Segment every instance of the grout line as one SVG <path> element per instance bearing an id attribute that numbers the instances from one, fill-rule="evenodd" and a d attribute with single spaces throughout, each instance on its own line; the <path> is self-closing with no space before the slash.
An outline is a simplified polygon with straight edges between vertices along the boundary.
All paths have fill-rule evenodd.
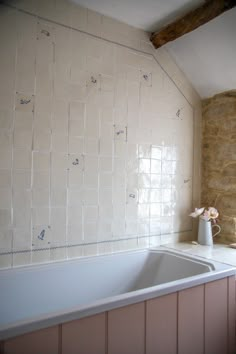
<path id="1" fill-rule="evenodd" d="M 108 354 L 108 334 L 109 330 L 108 323 L 108 311 L 106 311 L 105 314 L 105 354 Z"/>
<path id="2" fill-rule="evenodd" d="M 104 240 L 99 242 L 91 242 L 83 243 L 69 244 L 60 246 L 42 247 L 43 248 L 26 249 L 20 250 L 0 252 L 0 257 L 1 255 L 16 254 L 32 252 L 43 251 L 55 249 L 68 248 L 76 247 L 81 246 L 81 247 L 86 246 L 94 245 L 117 242 L 121 242 L 126 241 L 135 240 L 138 242 L 139 239 L 143 239 L 147 238 L 154 236 L 155 238 L 155 235 L 151 235 L 151 236 L 137 236 L 126 238 L 121 238 L 108 240 Z M 187 230 L 183 232 L 188 233 L 193 230 Z M 179 232 L 174 232 L 176 233 L 171 234 L 172 237 L 175 234 L 179 234 Z M 166 236 L 164 234 L 161 236 Z M 156 236 L 160 236 L 161 235 L 156 235 Z M 170 234 L 166 234 L 167 235 L 169 235 Z"/>
<path id="3" fill-rule="evenodd" d="M 176 310 L 176 354 L 182 354 L 180 353 L 179 352 L 179 290 L 177 293 Z"/>
<path id="4" fill-rule="evenodd" d="M 58 354 L 62 354 L 62 324 L 59 324 L 58 327 Z"/>

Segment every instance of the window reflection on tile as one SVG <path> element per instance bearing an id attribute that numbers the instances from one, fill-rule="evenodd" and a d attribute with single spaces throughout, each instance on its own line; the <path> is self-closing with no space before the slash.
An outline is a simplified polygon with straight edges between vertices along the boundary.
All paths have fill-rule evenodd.
<path id="1" fill-rule="evenodd" d="M 161 164 L 161 160 L 159 160 L 151 159 L 151 173 L 161 174 L 162 168 Z"/>
<path id="2" fill-rule="evenodd" d="M 156 219 L 150 219 L 150 234 L 153 235 L 159 235 L 161 234 L 161 230 L 160 219 L 158 218 Z"/>
<path id="3" fill-rule="evenodd" d="M 151 156 L 151 148 L 150 144 L 142 144 L 138 146 L 138 151 L 140 159 L 141 158 L 150 158 Z"/>
<path id="4" fill-rule="evenodd" d="M 171 188 L 172 186 L 172 175 L 162 175 L 161 178 L 161 184 L 162 188 Z"/>
<path id="5" fill-rule="evenodd" d="M 172 196 L 171 189 L 162 189 L 162 202 L 170 202 L 172 198 Z"/>
<path id="6" fill-rule="evenodd" d="M 162 216 L 171 216 L 173 214 L 172 209 L 172 204 L 170 203 L 163 203 L 162 206 Z"/>
<path id="7" fill-rule="evenodd" d="M 152 205 L 151 203 L 150 210 L 150 216 L 153 217 L 160 217 L 161 215 L 161 203 L 153 203 Z"/>
<path id="8" fill-rule="evenodd" d="M 139 203 L 149 203 L 150 201 L 150 190 L 148 189 L 140 189 L 139 192 Z"/>
<path id="9" fill-rule="evenodd" d="M 162 149 L 161 147 L 153 146 L 152 145 L 151 152 L 151 157 L 152 159 L 156 159 L 160 160 L 162 157 Z"/>
<path id="10" fill-rule="evenodd" d="M 146 174 L 142 173 L 144 174 L 139 174 L 138 182 L 139 188 L 150 188 L 151 186 L 151 178 L 149 177 L 152 177 L 148 174 Z"/>
<path id="11" fill-rule="evenodd" d="M 139 159 L 139 173 L 150 173 L 150 159 Z"/>
<path id="12" fill-rule="evenodd" d="M 165 160 L 174 160 L 173 152 L 173 148 L 171 147 L 170 147 L 166 146 L 168 147 L 163 147 L 162 150 L 162 159 Z"/>
<path id="13" fill-rule="evenodd" d="M 172 232 L 173 232 L 172 220 L 171 216 L 170 218 L 166 217 L 167 218 L 162 218 L 161 221 L 161 234 L 168 234 Z"/>
<path id="14" fill-rule="evenodd" d="M 162 164 L 162 174 L 169 174 L 169 175 L 173 174 L 173 162 L 171 161 L 164 161 L 163 159 Z"/>
<path id="15" fill-rule="evenodd" d="M 153 203 L 161 202 L 161 189 L 151 189 L 150 192 L 150 202 Z"/>
<path id="16" fill-rule="evenodd" d="M 151 187 L 154 188 L 161 188 L 162 184 L 161 186 L 161 175 L 155 174 L 151 174 Z"/>
<path id="17" fill-rule="evenodd" d="M 149 219 L 145 220 L 147 221 L 143 220 L 138 222 L 138 235 L 143 236 L 148 236 L 150 232 L 150 226 Z"/>
<path id="18" fill-rule="evenodd" d="M 148 204 L 138 204 L 138 217 L 139 219 L 144 218 L 149 218 L 149 213 L 150 205 Z"/>

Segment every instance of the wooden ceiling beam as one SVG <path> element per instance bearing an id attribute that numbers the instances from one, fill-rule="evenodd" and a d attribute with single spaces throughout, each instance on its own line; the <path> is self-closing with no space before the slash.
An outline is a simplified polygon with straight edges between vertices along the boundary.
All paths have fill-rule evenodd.
<path id="1" fill-rule="evenodd" d="M 169 42 L 174 40 L 188 33 L 205 24 L 226 11 L 231 9 L 236 6 L 236 0 L 208 0 L 203 5 L 188 13 L 186 15 L 161 29 L 161 30 L 153 33 L 150 39 L 156 49 Z"/>

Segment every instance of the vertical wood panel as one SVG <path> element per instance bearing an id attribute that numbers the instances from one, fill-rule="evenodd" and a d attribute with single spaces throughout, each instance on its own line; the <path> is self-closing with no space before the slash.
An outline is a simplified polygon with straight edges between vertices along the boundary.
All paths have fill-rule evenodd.
<path id="1" fill-rule="evenodd" d="M 2 341 L 0 341 L 0 354 L 4 354 L 4 342 Z"/>
<path id="2" fill-rule="evenodd" d="M 62 354 L 105 354 L 106 335 L 105 331 L 106 327 L 106 317 L 104 313 L 97 315 L 88 317 L 78 320 L 63 324 L 62 327 Z"/>
<path id="3" fill-rule="evenodd" d="M 178 305 L 178 353 L 185 354 L 204 354 L 204 285 L 199 286 L 184 290 L 179 292 Z"/>
<path id="4" fill-rule="evenodd" d="M 145 302 L 140 303 L 128 306 L 113 310 L 108 312 L 108 354 L 145 354 Z"/>
<path id="5" fill-rule="evenodd" d="M 177 354 L 177 293 L 167 295 L 162 297 L 150 300 L 147 301 L 146 333 L 146 354 Z"/>
<path id="6" fill-rule="evenodd" d="M 232 277 L 228 277 L 228 330 L 229 350 L 229 354 L 234 354 L 235 352 L 235 323 L 236 315 L 235 296 L 235 284 L 236 284 L 235 280 L 235 276 L 230 276 Z"/>
<path id="7" fill-rule="evenodd" d="M 227 278 L 205 284 L 205 354 L 227 354 L 228 350 L 227 346 L 228 342 L 227 338 L 228 326 L 227 310 L 228 304 L 228 294 L 227 290 L 228 286 L 227 282 Z"/>
<path id="8" fill-rule="evenodd" d="M 57 326 L 33 332 L 29 334 L 22 335 L 6 341 L 4 344 L 4 354 L 58 354 L 58 326 Z"/>

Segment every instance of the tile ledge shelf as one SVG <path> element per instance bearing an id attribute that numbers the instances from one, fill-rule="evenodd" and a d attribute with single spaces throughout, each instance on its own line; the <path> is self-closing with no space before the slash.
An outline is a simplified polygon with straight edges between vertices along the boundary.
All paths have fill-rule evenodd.
<path id="1" fill-rule="evenodd" d="M 171 243 L 160 246 L 164 248 L 178 250 L 178 251 L 192 255 L 198 256 L 207 259 L 209 259 L 230 265 L 236 267 L 236 249 L 230 248 L 229 245 L 221 243 L 217 243 L 212 246 L 206 246 L 198 244 L 196 245 L 192 243 L 192 241 L 188 242 Z"/>

